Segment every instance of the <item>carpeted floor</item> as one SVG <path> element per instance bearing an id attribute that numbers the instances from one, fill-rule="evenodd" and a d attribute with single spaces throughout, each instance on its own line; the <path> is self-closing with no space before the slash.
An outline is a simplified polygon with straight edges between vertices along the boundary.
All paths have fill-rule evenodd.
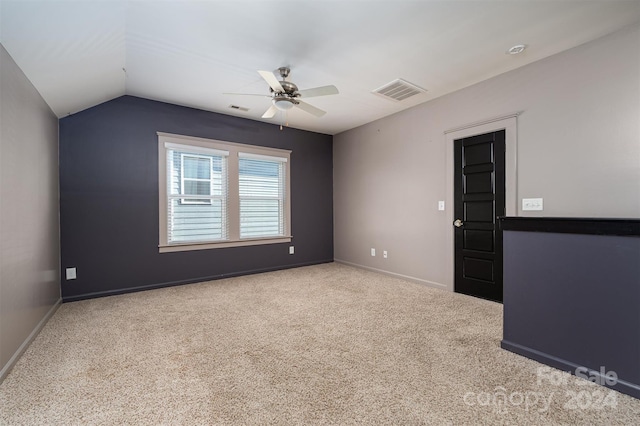
<path id="1" fill-rule="evenodd" d="M 640 400 L 549 370 L 538 384 L 538 363 L 501 349 L 502 305 L 436 289 L 335 263 L 63 304 L 0 386 L 0 425 L 74 424 L 282 424 L 286 425 L 333 424 L 455 425 L 466 424 L 639 424 Z"/>

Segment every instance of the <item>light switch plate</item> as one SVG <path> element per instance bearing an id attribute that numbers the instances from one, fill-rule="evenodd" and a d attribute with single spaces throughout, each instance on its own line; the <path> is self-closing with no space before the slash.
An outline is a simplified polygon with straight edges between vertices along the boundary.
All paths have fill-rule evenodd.
<path id="1" fill-rule="evenodd" d="M 445 209 L 445 201 L 438 201 L 438 210 L 440 211 L 444 211 Z"/>
<path id="2" fill-rule="evenodd" d="M 523 198 L 522 201 L 522 210 L 525 211 L 542 211 L 543 209 L 543 199 L 541 198 Z"/>

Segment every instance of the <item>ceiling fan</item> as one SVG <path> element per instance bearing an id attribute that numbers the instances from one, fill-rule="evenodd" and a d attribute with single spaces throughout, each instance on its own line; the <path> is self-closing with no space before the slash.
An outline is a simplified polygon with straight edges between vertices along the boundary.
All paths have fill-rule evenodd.
<path id="1" fill-rule="evenodd" d="M 338 94 L 339 92 L 335 86 L 331 85 L 301 90 L 291 81 L 287 81 L 290 71 L 289 67 L 281 67 L 277 70 L 283 80 L 278 80 L 274 73 L 267 71 L 258 71 L 259 75 L 268 83 L 270 90 L 270 95 L 249 94 L 235 93 L 226 93 L 236 95 L 263 96 L 270 97 L 272 104 L 268 110 L 262 115 L 262 118 L 273 118 L 278 111 L 287 111 L 294 107 L 298 108 L 317 117 L 323 116 L 326 112 L 307 103 L 298 98 L 306 98 L 329 95 Z"/>

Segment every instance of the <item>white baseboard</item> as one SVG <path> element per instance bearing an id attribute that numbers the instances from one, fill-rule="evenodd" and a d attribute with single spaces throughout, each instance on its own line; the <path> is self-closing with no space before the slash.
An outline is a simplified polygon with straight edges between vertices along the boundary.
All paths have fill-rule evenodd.
<path id="1" fill-rule="evenodd" d="M 350 262 L 339 259 L 334 259 L 335 262 L 371 271 L 379 273 L 386 275 L 400 278 L 420 284 L 424 285 L 429 287 L 436 288 L 447 291 L 451 290 L 444 284 L 422 279 L 415 277 L 397 273 L 375 268 Z"/>
<path id="2" fill-rule="evenodd" d="M 59 307 L 63 299 L 59 298 L 47 313 L 40 321 L 29 335 L 24 341 L 5 365 L 4 365 L 0 371 L 0 383 L 4 380 L 21 356 L 26 350 L 48 321 L 53 315 Z"/>

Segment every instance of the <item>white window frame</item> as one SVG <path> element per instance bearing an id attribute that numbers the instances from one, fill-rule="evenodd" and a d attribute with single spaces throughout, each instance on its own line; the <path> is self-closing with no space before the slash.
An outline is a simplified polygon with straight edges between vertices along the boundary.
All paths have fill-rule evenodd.
<path id="1" fill-rule="evenodd" d="M 216 140 L 157 132 L 158 137 L 159 167 L 159 253 L 182 251 L 268 244 L 291 242 L 292 238 L 291 234 L 290 159 L 291 151 Z M 168 220 L 167 207 L 168 203 L 167 184 L 167 151 L 176 145 L 190 147 L 188 152 L 197 155 L 198 151 L 208 154 L 213 150 L 224 154 L 227 158 L 227 239 L 218 241 L 168 243 Z M 272 236 L 256 238 L 240 238 L 240 208 L 239 185 L 239 160 L 240 156 L 267 159 L 271 158 L 285 163 L 285 188 L 283 213 L 284 217 L 284 232 L 282 236 Z"/>

